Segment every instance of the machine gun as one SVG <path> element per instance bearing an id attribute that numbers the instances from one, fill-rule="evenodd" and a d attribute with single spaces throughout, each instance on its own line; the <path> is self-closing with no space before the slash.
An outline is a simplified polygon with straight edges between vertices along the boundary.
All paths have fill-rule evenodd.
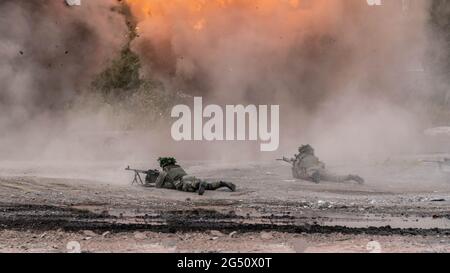
<path id="1" fill-rule="evenodd" d="M 290 159 L 286 157 L 284 157 L 280 159 L 275 159 L 278 161 L 282 161 L 288 163 L 292 165 L 294 163 L 294 159 Z"/>
<path id="2" fill-rule="evenodd" d="M 135 175 L 134 174 L 134 178 L 132 182 L 132 186 L 134 184 L 146 185 L 146 183 L 154 183 L 156 182 L 156 178 L 158 177 L 160 172 L 157 170 L 145 170 L 131 169 L 129 165 L 125 170 L 128 171 L 133 171 Z M 141 176 L 139 175 L 144 174 L 146 175 L 145 180 L 142 180 Z"/>

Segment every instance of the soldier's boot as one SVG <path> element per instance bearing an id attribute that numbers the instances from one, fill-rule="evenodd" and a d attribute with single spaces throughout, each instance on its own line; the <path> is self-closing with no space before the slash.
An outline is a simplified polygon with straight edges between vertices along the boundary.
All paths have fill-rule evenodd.
<path id="1" fill-rule="evenodd" d="M 228 182 L 220 181 L 220 186 L 222 187 L 226 187 L 232 191 L 233 192 L 237 191 L 236 190 L 236 185 L 230 182 Z"/>
<path id="2" fill-rule="evenodd" d="M 206 183 L 206 188 L 204 189 L 212 191 L 222 188 L 226 187 L 227 188 L 231 190 L 231 191 L 235 191 L 236 190 L 236 186 L 232 183 L 222 181 L 218 181 L 216 182 Z"/>
<path id="3" fill-rule="evenodd" d="M 351 180 L 356 182 L 361 185 L 365 183 L 364 179 L 361 177 L 357 175 L 349 175 L 348 177 L 349 179 L 347 180 Z"/>
<path id="4" fill-rule="evenodd" d="M 199 195 L 203 195 L 205 192 L 208 186 L 206 182 L 202 182 L 199 184 L 198 193 Z"/>
<path id="5" fill-rule="evenodd" d="M 319 171 L 315 171 L 317 172 L 314 172 L 311 176 L 312 181 L 317 184 L 320 183 L 321 179 L 321 175 Z"/>

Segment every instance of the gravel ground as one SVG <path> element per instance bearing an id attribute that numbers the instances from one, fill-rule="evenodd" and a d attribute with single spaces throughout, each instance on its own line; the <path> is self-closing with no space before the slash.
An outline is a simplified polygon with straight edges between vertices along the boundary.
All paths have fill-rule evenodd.
<path id="1" fill-rule="evenodd" d="M 412 158 L 375 164 L 331 165 L 332 170 L 338 172 L 358 172 L 367 179 L 366 185 L 325 183 L 317 184 L 292 180 L 289 167 L 277 162 L 255 162 L 243 164 L 200 162 L 183 162 L 188 172 L 203 178 L 228 180 L 238 184 L 238 191 L 233 193 L 226 191 L 207 192 L 204 196 L 174 191 L 140 187 L 130 185 L 132 174 L 123 171 L 124 165 L 120 162 L 81 163 L 77 162 L 2 162 L 0 169 L 0 252 L 63 252 L 75 250 L 90 252 L 378 252 L 448 252 L 450 248 L 450 196 L 449 173 L 432 164 L 421 163 Z M 141 163 L 135 167 L 146 167 Z"/>

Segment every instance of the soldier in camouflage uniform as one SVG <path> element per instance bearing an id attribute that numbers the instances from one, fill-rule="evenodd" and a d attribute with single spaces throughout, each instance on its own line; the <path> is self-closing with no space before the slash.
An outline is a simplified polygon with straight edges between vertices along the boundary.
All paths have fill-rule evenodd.
<path id="1" fill-rule="evenodd" d="M 364 184 L 364 179 L 357 175 L 338 175 L 330 173 L 325 167 L 325 164 L 316 157 L 314 153 L 314 149 L 309 145 L 304 145 L 299 148 L 299 154 L 295 155 L 295 158 L 291 159 L 283 158 L 283 160 L 289 162 L 293 165 L 292 169 L 293 177 L 299 179 L 310 181 L 317 183 L 322 182 L 320 181 L 338 182 L 340 183 L 348 181 L 354 181 L 360 184 Z"/>
<path id="2" fill-rule="evenodd" d="M 159 158 L 158 160 L 162 169 L 159 175 L 156 179 L 155 184 L 157 188 L 173 189 L 181 191 L 190 192 L 198 192 L 199 195 L 203 195 L 206 190 L 216 190 L 225 187 L 229 189 L 234 192 L 236 190 L 236 186 L 232 183 L 222 181 L 212 182 L 210 183 L 197 178 L 194 176 L 187 175 L 187 174 L 182 167 L 176 164 L 176 160 L 173 158 Z"/>

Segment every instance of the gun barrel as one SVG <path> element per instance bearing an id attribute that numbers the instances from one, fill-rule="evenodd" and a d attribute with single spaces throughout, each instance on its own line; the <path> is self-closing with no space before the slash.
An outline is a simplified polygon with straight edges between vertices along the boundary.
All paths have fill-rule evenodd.
<path id="1" fill-rule="evenodd" d="M 277 161 L 281 161 L 291 164 L 293 164 L 293 160 L 286 158 L 279 158 L 281 159 L 276 159 Z"/>
<path id="2" fill-rule="evenodd" d="M 128 167 L 124 170 L 128 171 L 131 171 L 139 173 L 146 174 L 150 171 L 147 170 L 143 170 L 133 169 L 129 167 Z"/>

